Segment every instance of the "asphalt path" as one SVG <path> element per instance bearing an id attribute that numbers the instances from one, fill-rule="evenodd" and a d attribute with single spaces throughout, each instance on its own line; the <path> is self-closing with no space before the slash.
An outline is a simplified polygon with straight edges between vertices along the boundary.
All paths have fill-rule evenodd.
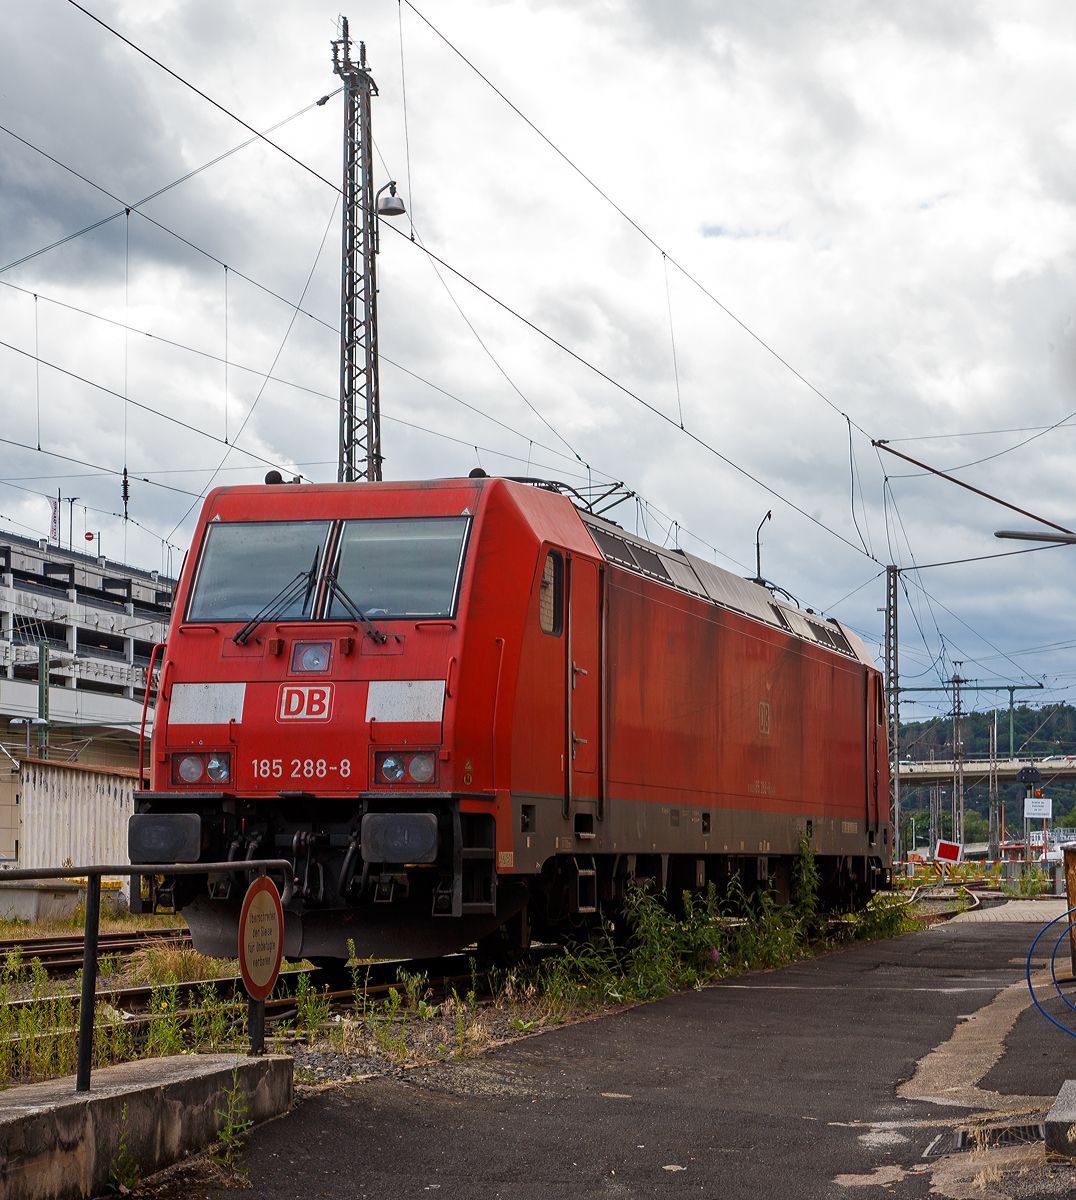
<path id="1" fill-rule="evenodd" d="M 1015 1121 L 1037 1120 L 1064 1078 L 1076 1076 L 1076 1043 L 1027 1006 L 1023 959 L 1041 925 L 1025 921 L 954 924 L 840 951 L 778 970 L 757 973 L 517 1041 L 470 1059 L 306 1094 L 292 1114 L 254 1131 L 245 1154 L 254 1195 L 286 1199 L 436 1196 L 440 1199 L 697 1196 L 750 1200 L 817 1197 L 1051 1196 L 1076 1192 L 1076 1169 L 1044 1163 L 1042 1149 L 1015 1163 L 1012 1150 L 923 1158 L 931 1145 L 951 1146 L 953 1131 L 977 1112 Z"/>

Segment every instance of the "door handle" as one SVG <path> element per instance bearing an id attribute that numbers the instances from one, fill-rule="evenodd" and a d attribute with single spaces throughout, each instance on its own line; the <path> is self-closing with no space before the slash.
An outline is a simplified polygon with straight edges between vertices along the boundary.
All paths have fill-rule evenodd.
<path id="1" fill-rule="evenodd" d="M 573 659 L 572 668 L 572 684 L 573 690 L 576 686 L 576 676 L 579 674 L 587 675 L 588 671 L 585 669 L 577 666 Z"/>
<path id="2" fill-rule="evenodd" d="M 572 759 L 575 760 L 576 756 L 576 746 L 579 744 L 588 744 L 587 739 L 578 737 L 573 732 L 572 741 L 573 742 L 572 749 Z"/>

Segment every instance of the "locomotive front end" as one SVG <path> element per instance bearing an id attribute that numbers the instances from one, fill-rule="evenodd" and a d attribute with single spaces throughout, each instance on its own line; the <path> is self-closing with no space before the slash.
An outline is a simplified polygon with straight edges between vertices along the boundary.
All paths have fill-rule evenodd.
<path id="1" fill-rule="evenodd" d="M 294 894 L 285 914 L 284 952 L 289 958 L 342 959 L 352 941 L 359 956 L 425 956 L 457 949 L 495 930 L 523 901 L 497 885 L 494 817 L 480 798 L 490 788 L 488 747 L 468 741 L 467 724 L 456 730 L 461 666 L 468 637 L 465 614 L 484 501 L 477 480 L 436 485 L 337 485 L 221 489 L 208 497 L 177 594 L 176 615 L 164 658 L 152 742 L 151 790 L 140 793 L 129 831 L 131 861 L 230 862 L 236 867 L 225 875 L 177 876 L 145 884 L 134 904 L 172 905 L 186 917 L 198 950 L 218 957 L 236 955 L 240 904 L 252 876 L 242 863 L 255 858 L 289 858 L 294 871 Z M 473 660 L 474 684 L 495 664 Z"/>

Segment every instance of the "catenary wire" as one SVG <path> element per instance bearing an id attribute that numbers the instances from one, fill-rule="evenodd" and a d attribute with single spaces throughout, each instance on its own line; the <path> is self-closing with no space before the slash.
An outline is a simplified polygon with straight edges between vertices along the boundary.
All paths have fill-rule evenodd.
<path id="1" fill-rule="evenodd" d="M 560 157 L 590 186 L 691 282 L 830 407 L 865 436 L 871 436 L 739 318 L 666 251 L 546 135 L 443 34 L 425 16 L 410 0 L 406 0 L 410 9 L 537 134 Z M 267 137 L 95 15 L 73 0 L 68 0 L 72 5 L 168 74 L 302 168 L 339 193 L 340 188 L 304 162 Z M 556 345 L 562 350 L 603 377 L 661 418 L 675 425 L 666 415 L 519 314 L 423 246 L 425 253 Z M 680 428 L 694 441 L 802 515 L 852 548 L 874 558 L 867 546 L 860 548 L 723 455 L 703 439 L 687 430 L 680 424 Z M 402 69 L 402 12 L 401 8 L 401 65 Z"/>
<path id="2" fill-rule="evenodd" d="M 461 306 L 438 269 L 434 256 L 428 254 L 428 260 L 431 266 L 459 314 L 483 350 L 513 390 L 530 410 L 572 453 L 580 463 L 584 462 L 583 458 L 549 420 L 544 417 L 509 375 L 487 344 Z M 413 231 L 412 240 L 417 241 L 421 249 L 427 250 L 420 236 Z"/>
<path id="3" fill-rule="evenodd" d="M 658 408 L 634 393 L 628 388 L 564 344 L 492 294 L 424 246 L 419 246 L 422 251 L 446 269 L 471 286 L 498 306 L 590 370 L 623 392 L 638 403 L 675 428 L 680 427 Z M 341 188 L 327 179 L 318 172 L 263 135 L 224 106 L 213 99 L 124 36 L 73 0 L 67 1 L 133 49 L 224 113 L 283 154 L 289 159 L 338 193 L 341 193 Z M 780 500 L 813 524 L 827 532 L 858 553 L 862 553 L 870 557 L 869 553 L 815 517 L 773 488 L 723 454 L 708 443 L 700 436 L 685 428 L 682 431 L 688 438 L 776 498 Z M 813 391 L 817 394 L 832 408 L 843 416 L 845 414 L 774 350 L 770 347 L 704 287 L 680 264 L 670 256 L 669 261 L 726 312 L 752 336 Z M 662 249 L 639 226 L 631 222 L 656 249 Z M 388 228 L 406 241 L 410 241 L 407 234 L 389 225 Z M 408 5 L 424 22 L 429 23 L 425 17 L 407 0 Z M 597 186 L 585 175 L 571 164 L 591 186 Z M 863 435 L 870 437 L 857 423 L 853 422 Z M 601 193 L 613 206 L 618 207 L 605 194 Z M 431 24 L 430 26 L 439 37 L 443 37 Z M 549 141 L 532 125 L 544 140 Z M 620 208 L 617 209 L 630 221 Z M 409 244 L 419 245 L 417 241 Z M 555 149 L 553 142 L 548 142 Z"/>
<path id="4" fill-rule="evenodd" d="M 1076 416 L 1075 411 L 1052 425 L 1040 429 L 1027 438 L 1013 445 L 991 454 L 969 462 L 945 468 L 946 472 L 953 472 L 970 468 L 996 459 L 1020 449 L 1034 441 L 1059 428 L 1064 427 Z M 906 475 L 901 478 L 910 478 L 923 477 L 924 472 Z M 936 473 L 932 468 L 927 474 Z"/>
<path id="5" fill-rule="evenodd" d="M 243 122 L 232 113 L 221 105 L 220 105 L 191 84 L 162 64 L 152 56 L 143 51 L 121 35 L 119 34 L 109 26 L 102 21 L 86 10 L 82 8 L 82 6 L 75 3 L 75 0 L 69 0 L 74 6 L 78 8 L 111 32 L 113 32 L 116 36 L 120 38 L 139 52 L 159 66 L 175 78 L 180 82 L 189 87 L 209 102 L 222 111 L 233 117 L 233 119 L 240 120 L 240 123 L 253 132 L 258 133 L 255 131 L 250 126 Z M 785 365 L 789 369 L 809 387 L 814 391 L 828 404 L 836 411 L 840 412 L 836 405 L 835 405 L 816 388 L 793 368 L 778 354 L 770 347 L 760 338 L 756 335 L 745 325 L 729 311 L 725 305 L 724 305 L 714 297 L 696 280 L 678 263 L 674 260 L 672 260 L 675 266 L 683 272 L 687 278 L 688 278 L 699 287 L 705 293 L 712 299 L 725 311 L 735 320 L 743 326 L 747 332 L 751 334 L 751 336 L 756 338 L 759 342 Z M 797 506 L 786 500 L 778 493 L 764 484 L 749 473 L 740 468 L 734 463 L 729 460 L 722 455 L 711 447 L 706 444 L 703 439 L 699 438 L 696 435 L 688 434 L 701 445 L 710 450 L 729 465 L 733 466 L 734 468 L 738 470 L 757 484 L 780 498 L 783 502 L 787 503 L 802 515 L 806 516 L 816 524 L 838 537 L 847 544 L 854 548 L 858 549 L 854 544 L 850 542 L 841 535 L 837 533 L 833 530 L 826 526 L 821 522 L 817 521 L 817 519 L 813 518 Z M 627 216 L 610 198 L 595 185 L 588 177 L 584 175 L 582 171 L 577 168 L 574 163 L 570 163 L 572 162 L 550 142 L 548 138 L 533 126 L 533 124 L 513 105 L 507 99 L 498 89 L 494 88 L 502 98 L 513 107 L 514 110 L 529 124 L 534 128 L 536 133 L 543 137 L 543 139 L 549 142 L 550 146 L 567 161 L 584 179 L 598 190 L 608 202 L 614 206 L 635 228 L 645 237 L 660 250 L 653 241 L 636 223 L 629 218 Z M 305 169 L 309 171 L 323 181 L 331 186 L 335 186 L 330 183 L 322 176 L 316 172 L 306 164 L 300 162 L 300 160 L 296 159 L 281 147 L 267 138 L 263 139 L 270 145 L 279 150 L 283 153 L 289 158 Z M 445 41 L 454 50 L 456 49 L 439 33 L 415 7 L 412 3 L 408 0 L 409 5 L 423 21 L 427 23 L 434 32 Z M 635 396 L 629 392 L 628 394 L 633 396 L 638 402 L 649 408 L 653 411 L 655 411 L 658 416 L 664 416 L 658 410 L 654 410 L 652 406 L 648 404 L 639 397 Z M 472 64 L 461 54 L 460 57 L 464 57 L 464 61 L 468 63 L 468 65 L 475 69 L 477 74 L 481 75 L 481 72 L 477 72 L 477 68 L 474 68 Z M 848 421 L 850 426 L 852 424 L 851 419 L 847 414 L 841 413 L 841 415 L 845 416 Z M 864 552 L 873 557 L 870 553 L 868 548 L 864 547 Z M 447 269 L 452 269 L 446 264 L 442 261 L 442 265 L 446 266 Z M 860 432 L 865 432 L 857 424 L 857 429 L 860 429 Z M 578 355 L 573 356 L 582 361 L 586 361 L 581 359 Z M 562 346 L 561 348 L 567 351 L 567 348 Z M 854 515 L 854 503 L 853 505 L 853 517 Z M 458 272 L 453 272 L 459 275 L 461 274 Z M 485 75 L 481 77 L 485 80 Z M 860 534 L 861 539 L 862 541 L 862 534 Z M 858 522 L 857 524 L 857 532 L 858 530 Z M 490 82 L 490 86 L 493 87 L 493 86 Z M 615 381 L 610 380 L 610 381 L 615 383 Z M 487 79 L 486 81 L 488 84 L 489 82 Z M 606 376 L 607 379 L 611 377 Z M 622 389 L 626 391 L 628 389 Z M 460 52 L 456 51 L 458 53 Z"/>
<path id="6" fill-rule="evenodd" d="M 291 308 L 296 307 L 283 296 L 234 267 L 229 266 L 216 256 L 138 209 L 138 204 L 131 204 L 130 209 L 146 221 L 217 265 L 225 268 L 254 287 Z M 120 211 L 0 268 L 1 273 L 90 232 L 123 214 L 127 206 Z M 11 135 L 28 147 L 109 197 L 120 203 L 124 202 L 102 187 L 0 124 L 0 130 Z M 303 315 L 339 335 L 339 328 L 308 310 L 301 310 Z M 198 172 L 190 172 L 185 179 Z"/>
<path id="7" fill-rule="evenodd" d="M 408 215 L 411 228 L 411 235 L 414 240 L 414 212 L 409 141 L 408 114 L 404 59 L 404 46 L 402 20 L 402 4 L 398 1 L 398 19 L 400 58 L 401 87 L 406 168 L 407 172 L 408 206 Z"/>
<path id="8" fill-rule="evenodd" d="M 107 515 L 124 519 L 149 533 L 158 540 L 176 550 L 180 550 L 184 548 L 169 541 L 162 535 L 151 529 L 133 518 L 123 518 L 121 514 L 98 508 L 91 504 L 80 505 L 84 510 L 96 513 L 101 516 Z M 55 501 L 56 497 L 33 489 L 24 487 L 5 479 L 0 479 L 0 485 L 8 487 L 50 501 Z"/>
<path id="9" fill-rule="evenodd" d="M 225 439 L 226 451 L 218 467 L 204 486 L 199 499 L 205 495 L 233 450 L 238 449 L 244 453 L 250 453 L 237 445 L 261 398 L 284 349 L 315 272 L 323 250 L 339 204 L 339 197 L 336 197 L 314 260 L 309 272 L 297 305 L 293 309 L 288 325 L 265 378 L 262 383 L 255 398 L 230 444 Z M 169 533 L 170 538 L 189 516 L 194 507 L 193 503 Z"/>
<path id="10" fill-rule="evenodd" d="M 340 193 L 340 187 L 332 183 L 318 172 L 242 119 L 153 56 L 74 0 L 67 0 L 70 4 L 110 33 L 161 69 L 178 82 L 191 90 L 218 110 L 237 122 L 258 138 L 264 141 L 298 166 Z"/>
<path id="11" fill-rule="evenodd" d="M 416 241 L 414 245 L 444 268 L 573 359 L 623 393 L 666 423 L 677 429 L 681 428 L 674 419 L 559 340 L 430 250 Z M 753 474 L 723 454 L 699 435 L 686 427 L 680 431 L 692 441 L 804 517 L 858 553 L 873 557 L 867 551 L 812 515 Z M 409 241 L 405 233 L 388 226 L 395 233 L 405 241 Z"/>
<path id="12" fill-rule="evenodd" d="M 584 462 L 583 458 L 559 431 L 535 406 L 514 381 L 478 331 L 474 324 L 467 315 L 433 259 L 427 256 L 427 261 L 456 310 L 483 351 L 516 394 L 528 408 L 571 453 L 572 457 L 579 462 Z M 410 241 L 418 243 L 421 249 L 425 250 L 425 244 L 416 229 L 412 215 Z M 390 170 L 376 142 L 374 147 L 387 175 L 392 178 L 393 174 Z M 408 173 L 411 167 L 408 161 Z"/>
<path id="13" fill-rule="evenodd" d="M 1018 427 L 989 430 L 969 431 L 950 433 L 901 437 L 892 437 L 886 440 L 893 444 L 912 441 L 929 440 L 955 440 L 968 437 L 998 436 L 1002 434 L 1015 433 L 1034 432 L 1056 428 L 1058 426 L 1037 426 L 1035 427 Z M 1076 423 L 1064 426 L 1066 428 L 1076 428 Z"/>
<path id="14" fill-rule="evenodd" d="M 668 261 L 698 289 L 835 412 L 850 420 L 845 413 L 818 388 L 797 370 L 775 349 L 754 331 L 674 258 L 614 200 L 538 127 L 457 47 L 409 0 L 403 0 L 408 6 L 452 52 L 456 54 L 503 102 L 582 179 L 658 252 L 668 257 Z M 866 437 L 871 437 L 858 423 L 852 421 L 858 431 Z"/>
<path id="15" fill-rule="evenodd" d="M 148 413 L 163 419 L 217 443 L 223 444 L 223 440 L 207 431 L 131 398 L 128 403 Z M 39 359 L 42 364 L 68 377 L 123 401 L 122 394 L 66 369 L 44 359 Z M 235 447 L 248 456 L 270 466 L 279 467 L 279 463 L 239 447 Z M 0 346 L 33 360 L 36 356 L 0 339 Z"/>
<path id="16" fill-rule="evenodd" d="M 837 607 L 845 601 L 882 576 L 885 572 L 884 570 L 877 573 L 847 593 L 838 600 L 821 610 L 824 614 L 831 613 Z"/>
<path id="17" fill-rule="evenodd" d="M 153 333 L 43 294 L 33 293 L 28 289 L 0 278 L 0 285 L 28 296 L 34 295 L 46 302 L 66 310 L 131 332 L 162 344 L 191 353 L 223 365 L 226 360 L 219 355 L 161 335 Z M 450 392 L 389 357 L 379 350 L 379 361 L 388 364 L 510 433 L 530 442 L 547 452 L 572 462 L 579 461 L 578 455 L 564 452 L 536 441 L 489 413 Z M 337 403 L 339 397 L 260 370 L 230 359 L 228 366 L 293 389 Z M 610 479 L 614 477 L 604 472 L 598 471 Z M 248 468 L 224 468 L 228 470 Z"/>
<path id="18" fill-rule="evenodd" d="M 155 226 L 221 266 L 227 266 L 222 261 L 140 210 L 147 203 L 256 142 L 258 138 L 248 139 L 158 189 L 136 202 L 128 204 L 108 190 L 4 125 L 0 125 L 0 130 L 102 194 L 121 204 L 123 208 L 79 230 L 54 241 L 0 267 L 1 274 L 101 227 L 122 215 L 129 208 Z M 270 131 L 277 129 L 316 107 L 317 101 L 270 127 Z M 287 303 L 283 298 L 234 268 L 229 269 L 254 286 Z"/>

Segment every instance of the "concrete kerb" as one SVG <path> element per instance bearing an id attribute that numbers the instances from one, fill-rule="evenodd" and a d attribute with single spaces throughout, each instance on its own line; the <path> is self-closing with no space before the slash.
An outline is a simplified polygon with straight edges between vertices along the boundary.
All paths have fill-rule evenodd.
<path id="1" fill-rule="evenodd" d="M 1061 1089 L 1045 1120 L 1046 1146 L 1051 1150 L 1071 1158 L 1076 1158 L 1076 1080 L 1067 1080 Z"/>
<path id="2" fill-rule="evenodd" d="M 223 1121 L 218 1111 L 225 1107 L 224 1089 L 231 1087 L 235 1067 L 247 1108 L 246 1118 L 257 1125 L 289 1110 L 293 1099 L 293 1059 L 289 1056 L 183 1055 L 128 1063 L 95 1071 L 91 1092 L 77 1093 L 73 1076 L 37 1084 L 22 1085 L 0 1092 L 0 1194 L 7 1200 L 80 1200 L 107 1186 L 109 1167 L 117 1157 L 121 1138 L 144 1176 L 152 1174 L 214 1143 Z M 126 1125 L 121 1112 L 127 1104 Z"/>

